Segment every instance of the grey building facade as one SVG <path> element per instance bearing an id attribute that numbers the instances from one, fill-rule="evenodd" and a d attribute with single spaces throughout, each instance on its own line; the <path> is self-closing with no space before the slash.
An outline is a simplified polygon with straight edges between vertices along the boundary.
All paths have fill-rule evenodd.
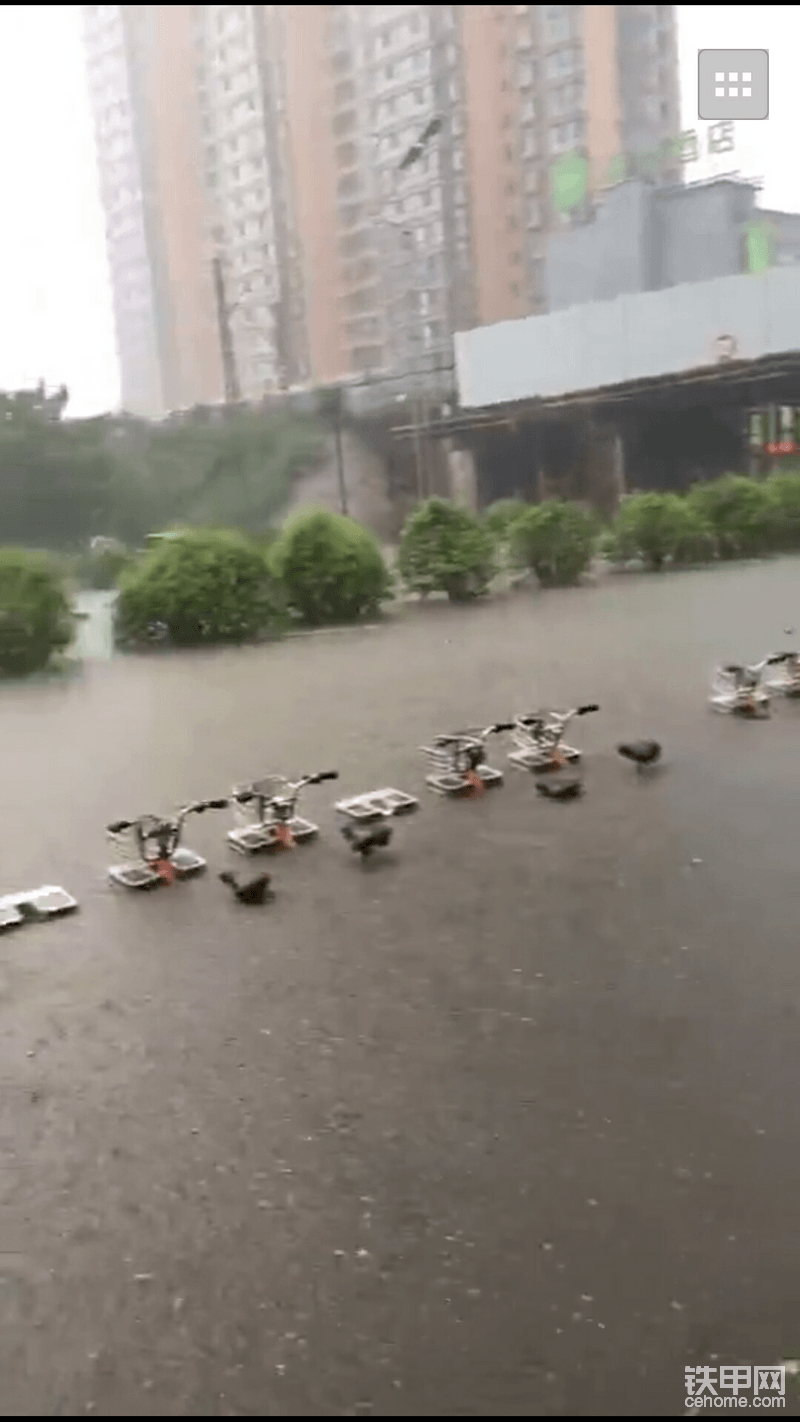
<path id="1" fill-rule="evenodd" d="M 759 209 L 756 184 L 733 178 L 722 178 L 692 185 L 659 187 L 638 178 L 611 189 L 597 203 L 589 220 L 562 231 L 549 244 L 546 260 L 547 306 L 552 312 L 588 302 L 612 300 L 620 296 L 741 274 L 767 266 L 793 265 L 800 261 L 800 215 Z"/>

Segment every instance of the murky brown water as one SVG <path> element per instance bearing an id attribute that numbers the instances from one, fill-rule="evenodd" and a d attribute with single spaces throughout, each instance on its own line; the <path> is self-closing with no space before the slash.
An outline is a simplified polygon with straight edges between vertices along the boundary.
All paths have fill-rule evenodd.
<path id="1" fill-rule="evenodd" d="M 793 907 L 800 812 L 797 714 L 783 706 L 768 725 L 736 725 L 705 710 L 707 674 L 715 658 L 762 656 L 797 617 L 800 563 L 789 561 L 670 577 L 613 579 L 594 589 L 513 598 L 481 607 L 410 609 L 382 628 L 294 639 L 273 647 L 87 661 L 78 676 L 44 684 L 0 687 L 0 879 L 4 890 L 60 881 L 81 899 L 80 916 L 0 939 L 0 1062 L 3 1072 L 0 1196 L 0 1351 L 3 1415 L 426 1415 L 667 1412 L 680 1408 L 686 1362 L 771 1360 L 796 1347 L 797 1006 L 800 980 Z M 277 864 L 275 904 L 248 912 L 232 902 L 214 876 L 149 896 L 117 895 L 104 882 L 106 821 L 229 789 L 232 782 L 274 769 L 291 773 L 338 767 L 342 793 L 391 784 L 424 796 L 420 816 L 399 826 L 394 857 L 363 872 L 335 833 L 328 785 L 309 792 L 304 806 L 324 834 Z M 417 747 L 437 730 L 504 717 L 525 704 L 597 700 L 603 707 L 575 736 L 587 752 L 587 798 L 574 806 L 543 803 L 523 774 L 470 806 L 427 797 Z M 613 753 L 618 738 L 645 733 L 663 739 L 670 764 L 646 786 Z M 222 815 L 191 827 L 214 872 L 229 862 Z"/>

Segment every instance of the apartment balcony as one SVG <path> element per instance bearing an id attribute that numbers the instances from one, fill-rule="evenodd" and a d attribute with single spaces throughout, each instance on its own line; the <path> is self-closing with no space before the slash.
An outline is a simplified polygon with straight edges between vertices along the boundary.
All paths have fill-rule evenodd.
<path id="1" fill-rule="evenodd" d="M 383 304 L 380 286 L 377 280 L 373 280 L 370 284 L 352 288 L 341 298 L 341 303 L 344 310 L 346 320 L 350 322 L 367 318 L 372 319 L 381 313 Z"/>
<path id="2" fill-rule="evenodd" d="M 340 203 L 337 210 L 337 218 L 340 229 L 346 232 L 358 228 L 364 223 L 366 214 L 362 203 L 358 200 L 348 203 Z"/>
<path id="3" fill-rule="evenodd" d="M 357 168 L 359 160 L 358 148 L 355 142 L 351 141 L 345 141 L 338 144 L 335 148 L 337 169 L 340 172 L 348 171 Z"/>
<path id="4" fill-rule="evenodd" d="M 350 80 L 335 84 L 333 99 L 333 106 L 336 113 L 350 109 L 354 106 L 357 101 L 357 96 L 355 84 Z"/>
<path id="5" fill-rule="evenodd" d="M 349 138 L 357 133 L 359 125 L 358 120 L 358 113 L 355 107 L 351 106 L 346 110 L 337 113 L 333 121 L 332 128 L 335 139 Z"/>

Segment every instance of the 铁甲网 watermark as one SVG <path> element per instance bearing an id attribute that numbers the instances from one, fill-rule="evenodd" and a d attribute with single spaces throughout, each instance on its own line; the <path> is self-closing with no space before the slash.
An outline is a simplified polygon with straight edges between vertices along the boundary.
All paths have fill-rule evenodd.
<path id="1" fill-rule="evenodd" d="M 786 1402 L 785 1392 L 786 1364 L 765 1366 L 735 1365 L 685 1367 L 686 1408 L 690 1410 L 721 1410 L 736 1409 L 777 1410 L 784 1409 Z"/>

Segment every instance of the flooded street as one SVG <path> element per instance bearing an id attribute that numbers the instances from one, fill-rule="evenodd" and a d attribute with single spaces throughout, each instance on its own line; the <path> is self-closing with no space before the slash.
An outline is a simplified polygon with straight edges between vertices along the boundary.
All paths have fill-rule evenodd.
<path id="1" fill-rule="evenodd" d="M 607 578 L 594 588 L 514 596 L 476 607 L 408 607 L 381 627 L 290 639 L 271 647 L 109 658 L 100 620 L 81 623 L 81 671 L 43 684 L 0 685 L 1 893 L 58 882 L 80 899 L 79 915 L 0 938 L 0 1061 L 3 1073 L 0 1196 L 1 1415 L 382 1416 L 674 1415 L 683 1411 L 685 1365 L 777 1362 L 800 1347 L 799 1245 L 796 1228 L 800 972 L 795 903 L 800 825 L 800 706 L 780 705 L 766 724 L 735 723 L 706 709 L 708 678 L 715 660 L 758 660 L 800 619 L 800 560 L 659 576 Z M 224 846 L 225 812 L 191 822 L 187 842 L 209 857 L 208 876 L 145 896 L 108 887 L 105 823 L 228 791 L 233 783 L 273 771 L 294 775 L 337 767 L 342 795 L 390 785 L 421 795 L 420 815 L 398 823 L 391 855 L 362 867 L 336 834 L 330 785 L 307 790 L 302 807 L 323 833 L 274 864 L 276 901 L 263 909 L 237 905 L 215 877 L 234 858 Z M 442 802 L 425 791 L 419 746 L 439 731 L 505 719 L 518 709 L 599 701 L 571 738 L 586 751 L 586 799 L 561 806 L 536 797 L 532 778 L 508 768 L 505 787 L 472 803 Z M 616 742 L 642 734 L 664 742 L 665 772 L 647 781 L 615 755 Z"/>

